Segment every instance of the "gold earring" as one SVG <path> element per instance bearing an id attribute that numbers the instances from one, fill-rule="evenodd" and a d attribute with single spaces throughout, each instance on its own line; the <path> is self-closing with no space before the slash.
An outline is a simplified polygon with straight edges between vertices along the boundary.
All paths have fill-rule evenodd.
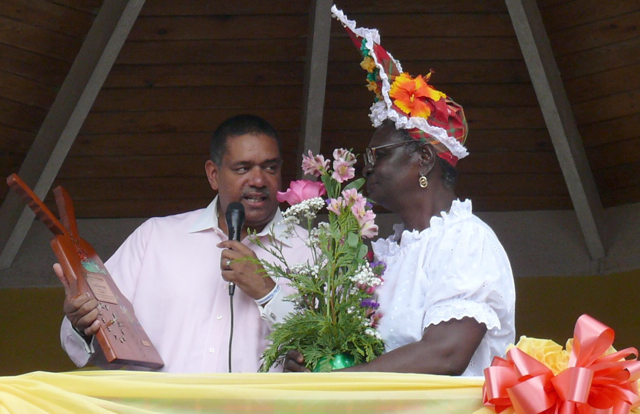
<path id="1" fill-rule="evenodd" d="M 419 179 L 419 184 L 422 189 L 427 188 L 428 184 L 428 180 L 426 176 L 425 175 L 421 175 Z"/>

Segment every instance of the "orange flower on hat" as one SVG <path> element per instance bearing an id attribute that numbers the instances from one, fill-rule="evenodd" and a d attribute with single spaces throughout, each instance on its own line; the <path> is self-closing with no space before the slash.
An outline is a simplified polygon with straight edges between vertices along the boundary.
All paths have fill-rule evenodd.
<path id="1" fill-rule="evenodd" d="M 412 117 L 417 117 L 430 118 L 432 110 L 429 100 L 435 102 L 447 96 L 443 93 L 438 91 L 428 84 L 426 80 L 420 75 L 413 79 L 407 72 L 397 76 L 390 89 L 389 96 L 394 99 L 393 103 L 404 112 Z M 429 74 L 426 78 L 429 79 Z"/>

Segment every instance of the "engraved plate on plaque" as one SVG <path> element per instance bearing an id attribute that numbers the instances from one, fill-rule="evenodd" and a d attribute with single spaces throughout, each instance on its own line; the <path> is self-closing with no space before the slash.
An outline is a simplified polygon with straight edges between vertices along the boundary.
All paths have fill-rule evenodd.
<path id="1" fill-rule="evenodd" d="M 85 274 L 86 280 L 88 284 L 95 296 L 98 301 L 111 303 L 114 304 L 118 304 L 117 299 L 109 287 L 103 275 L 96 273 L 86 272 Z"/>

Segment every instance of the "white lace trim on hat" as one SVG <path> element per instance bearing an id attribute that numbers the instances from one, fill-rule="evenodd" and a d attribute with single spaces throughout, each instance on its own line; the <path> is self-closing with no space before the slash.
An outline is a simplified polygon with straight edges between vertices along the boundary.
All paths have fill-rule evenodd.
<path id="1" fill-rule="evenodd" d="M 331 9 L 333 16 L 338 19 L 341 23 L 366 42 L 365 47 L 371 52 L 370 55 L 379 70 L 379 75 L 382 81 L 382 87 L 381 94 L 384 100 L 373 104 L 370 115 L 369 115 L 374 127 L 379 127 L 384 120 L 389 119 L 393 121 L 398 129 L 410 129 L 417 128 L 439 141 L 449 149 L 453 155 L 460 159 L 466 157 L 468 153 L 467 149 L 456 139 L 448 135 L 446 130 L 440 127 L 430 125 L 425 118 L 415 117 L 407 117 L 400 114 L 392 108 L 392 102 L 389 96 L 390 84 L 387 74 L 383 67 L 378 61 L 377 57 L 373 52 L 373 43 L 380 44 L 380 37 L 377 29 L 360 28 L 356 27 L 356 22 L 347 18 L 343 12 L 333 5 Z M 393 58 L 393 56 L 387 51 L 388 54 L 400 73 L 403 72 L 400 62 Z"/>
<path id="2" fill-rule="evenodd" d="M 356 27 L 356 22 L 347 18 L 343 11 L 338 9 L 334 4 L 331 8 L 332 15 L 340 21 L 343 25 L 347 27 L 353 32 L 360 37 L 370 40 L 380 45 L 380 38 L 379 33 L 377 29 L 360 28 Z"/>
<path id="3" fill-rule="evenodd" d="M 403 116 L 386 104 L 386 98 L 385 102 L 381 101 L 374 103 L 371 108 L 370 118 L 374 127 L 380 126 L 384 120 L 389 119 L 395 123 L 397 129 L 410 129 L 417 128 L 439 141 L 449 149 L 453 155 L 460 159 L 465 157 L 469 154 L 466 148 L 457 140 L 447 134 L 446 130 L 440 127 L 429 124 L 425 118 L 415 117 L 409 117 Z"/>

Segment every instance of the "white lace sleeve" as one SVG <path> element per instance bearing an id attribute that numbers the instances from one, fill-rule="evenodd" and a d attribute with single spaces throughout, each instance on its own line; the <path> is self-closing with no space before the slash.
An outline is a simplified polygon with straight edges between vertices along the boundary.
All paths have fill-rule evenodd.
<path id="1" fill-rule="evenodd" d="M 488 330 L 501 327 L 500 321 L 495 311 L 486 303 L 479 303 L 473 300 L 465 299 L 449 299 L 440 302 L 426 311 L 424 318 L 423 327 L 425 328 L 431 325 L 436 325 L 442 322 L 448 321 L 452 319 L 460 320 L 466 317 L 473 318 L 478 322 L 486 325 Z"/>
<path id="2" fill-rule="evenodd" d="M 502 328 L 499 316 L 503 311 L 511 306 L 508 292 L 513 289 L 509 263 L 505 252 L 491 229 L 479 220 L 470 219 L 456 224 L 444 232 L 438 246 L 438 251 L 429 262 L 428 274 L 430 281 L 429 291 L 430 305 L 425 311 L 422 328 L 448 320 L 470 317 L 486 325 L 488 330 Z"/>

